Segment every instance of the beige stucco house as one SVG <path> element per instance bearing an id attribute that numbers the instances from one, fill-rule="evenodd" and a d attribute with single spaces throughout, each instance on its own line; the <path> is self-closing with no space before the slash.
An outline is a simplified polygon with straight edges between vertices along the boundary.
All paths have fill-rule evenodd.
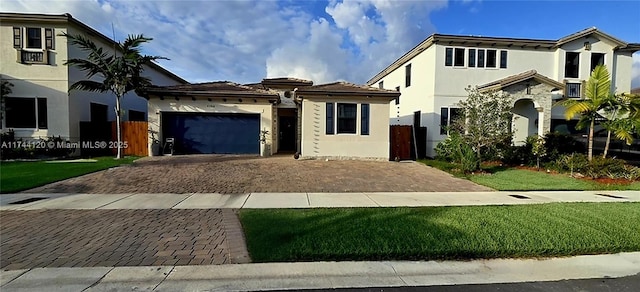
<path id="1" fill-rule="evenodd" d="M 11 13 L 0 13 L 0 72 L 1 78 L 13 83 L 12 92 L 6 99 L 1 121 L 2 131 L 13 130 L 16 137 L 26 140 L 57 136 L 70 141 L 79 141 L 80 131 L 79 122 L 105 122 L 115 120 L 115 98 L 112 94 L 81 91 L 68 92 L 69 86 L 79 80 L 87 79 L 85 73 L 74 67 L 62 65 L 70 58 L 82 58 L 86 55 L 80 50 L 68 44 L 62 33 L 74 35 L 83 34 L 105 48 L 113 48 L 113 40 L 67 14 L 59 15 Z M 129 93 L 122 99 L 123 103 L 122 107 L 124 120 L 146 120 L 147 108 L 147 101 L 133 93 Z M 151 79 L 152 83 L 160 85 L 171 85 L 188 83 L 185 80 L 156 64 L 146 67 L 143 74 Z"/>
<path id="2" fill-rule="evenodd" d="M 435 146 L 447 137 L 446 127 L 459 112 L 457 103 L 467 97 L 466 86 L 476 86 L 482 90 L 500 90 L 508 92 L 514 99 L 514 118 L 512 126 L 514 133 L 514 143 L 521 144 L 529 135 L 542 134 L 560 128 L 574 128 L 563 118 L 564 108 L 552 106 L 561 98 L 582 98 L 584 94 L 584 85 L 595 65 L 605 64 L 612 76 L 612 90 L 619 93 L 631 91 L 632 54 L 640 49 L 640 44 L 627 43 L 595 28 L 590 28 L 556 40 L 449 35 L 433 34 L 378 73 L 366 83 L 370 86 L 397 90 L 403 93 L 400 98 L 391 103 L 389 114 L 391 124 L 410 125 L 427 128 L 426 156 L 435 156 Z"/>
<path id="3" fill-rule="evenodd" d="M 157 86 L 146 89 L 144 95 L 148 98 L 150 145 L 160 144 L 165 154 L 172 152 L 166 149 L 172 146 L 174 154 L 219 153 L 272 155 L 278 153 L 286 153 L 305 158 L 362 159 L 389 160 L 389 126 L 388 121 L 389 101 L 399 97 L 399 92 L 343 82 L 315 85 L 311 81 L 294 78 L 270 78 L 258 83 L 242 85 L 225 81 L 173 86 Z M 151 148 L 150 154 L 159 154 Z"/>

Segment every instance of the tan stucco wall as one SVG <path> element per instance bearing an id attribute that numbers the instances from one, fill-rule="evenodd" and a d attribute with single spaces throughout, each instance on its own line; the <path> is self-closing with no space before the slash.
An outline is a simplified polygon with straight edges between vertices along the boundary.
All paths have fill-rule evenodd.
<path id="1" fill-rule="evenodd" d="M 67 67 L 63 65 L 64 60 L 68 59 L 66 44 L 66 39 L 58 34 L 66 31 L 66 24 L 43 24 L 7 21 L 2 21 L 0 28 L 0 35 L 3 39 L 0 46 L 0 75 L 13 84 L 11 97 L 20 97 L 29 98 L 42 97 L 47 98 L 48 124 L 48 129 L 30 129 L 13 128 L 17 137 L 26 138 L 45 138 L 52 135 L 69 138 L 69 124 L 66 118 L 69 114 L 67 93 L 68 83 L 68 72 Z M 18 51 L 12 46 L 13 26 L 20 27 L 53 28 L 55 35 L 55 50 L 49 50 L 49 58 L 51 65 L 43 64 L 21 64 L 18 59 Z M 28 50 L 39 51 L 34 49 Z"/>
<path id="2" fill-rule="evenodd" d="M 388 160 L 389 154 L 389 105 L 387 101 L 378 101 L 369 99 L 345 98 L 335 98 L 305 97 L 302 104 L 302 157 L 318 158 L 349 159 L 353 158 L 362 159 Z M 326 102 L 357 104 L 357 115 L 356 134 L 340 134 L 326 135 Z M 360 135 L 361 127 L 361 103 L 370 103 L 370 135 Z M 333 106 L 335 111 L 338 106 Z"/>
<path id="3" fill-rule="evenodd" d="M 266 137 L 266 143 L 260 145 L 260 153 L 264 155 L 265 146 L 270 147 L 270 151 L 267 155 L 273 154 L 275 150 L 272 146 L 274 139 L 274 133 L 272 125 L 273 121 L 274 107 L 266 101 L 261 101 L 243 104 L 239 103 L 230 103 L 214 100 L 211 101 L 198 99 L 194 101 L 189 98 L 183 98 L 178 101 L 173 98 L 169 98 L 162 100 L 156 97 L 152 97 L 148 102 L 149 151 L 149 155 L 152 155 L 152 132 L 162 142 L 164 138 L 161 134 L 161 112 L 183 112 L 206 113 L 217 113 L 260 114 L 260 130 L 268 130 L 269 134 Z"/>

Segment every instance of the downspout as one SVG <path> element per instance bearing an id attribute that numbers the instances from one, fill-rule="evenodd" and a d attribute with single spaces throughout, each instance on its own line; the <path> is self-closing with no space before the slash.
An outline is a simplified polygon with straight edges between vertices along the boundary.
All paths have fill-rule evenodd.
<path id="1" fill-rule="evenodd" d="M 296 105 L 296 114 L 297 118 L 296 133 L 296 153 L 294 154 L 294 158 L 297 159 L 301 156 L 301 146 L 302 124 L 302 98 L 298 98 L 297 93 L 298 88 L 294 88 L 292 93 L 292 97 Z"/>

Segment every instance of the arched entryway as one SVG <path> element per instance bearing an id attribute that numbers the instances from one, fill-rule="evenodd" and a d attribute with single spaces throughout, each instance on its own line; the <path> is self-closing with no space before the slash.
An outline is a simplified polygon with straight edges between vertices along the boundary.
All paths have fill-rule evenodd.
<path id="1" fill-rule="evenodd" d="M 515 102 L 512 110 L 513 114 L 512 126 L 513 134 L 513 141 L 515 145 L 523 145 L 526 141 L 527 136 L 538 134 L 538 122 L 539 114 L 537 109 L 538 107 L 532 99 L 520 99 Z"/>

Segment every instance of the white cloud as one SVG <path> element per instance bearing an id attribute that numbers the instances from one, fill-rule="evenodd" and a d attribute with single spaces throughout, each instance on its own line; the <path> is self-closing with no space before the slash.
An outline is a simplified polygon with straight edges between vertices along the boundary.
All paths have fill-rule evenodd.
<path id="1" fill-rule="evenodd" d="M 169 57 L 171 61 L 160 61 L 161 65 L 192 82 L 219 80 L 230 80 L 238 82 L 254 82 L 266 77 L 292 76 L 312 79 L 317 83 L 341 80 L 362 83 L 435 30 L 429 19 L 429 12 L 446 6 L 446 1 L 406 1 L 372 0 L 339 2 L 331 0 L 326 7 L 327 19 L 313 15 L 295 2 L 255 1 L 166 1 L 56 0 L 50 1 L 4 0 L 2 6 L 4 11 L 62 14 L 71 13 L 74 17 L 109 36 L 113 36 L 112 23 L 116 31 L 116 39 L 121 40 L 128 34 L 144 34 L 155 39 L 144 46 L 146 54 Z"/>
<path id="2" fill-rule="evenodd" d="M 632 89 L 636 88 L 640 88 L 640 52 L 633 54 L 632 74 L 632 78 L 631 87 Z"/>

